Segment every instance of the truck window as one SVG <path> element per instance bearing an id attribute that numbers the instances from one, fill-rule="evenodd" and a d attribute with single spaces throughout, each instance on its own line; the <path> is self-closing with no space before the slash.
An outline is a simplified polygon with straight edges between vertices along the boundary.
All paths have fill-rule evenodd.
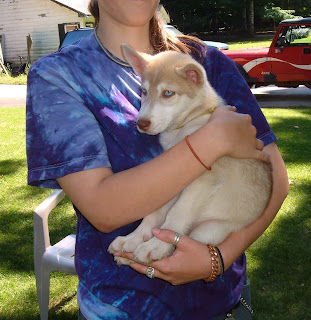
<path id="1" fill-rule="evenodd" d="M 298 26 L 291 26 L 287 31 L 285 36 L 291 47 L 292 46 L 302 46 L 311 45 L 311 26 L 307 26 L 302 25 Z"/>

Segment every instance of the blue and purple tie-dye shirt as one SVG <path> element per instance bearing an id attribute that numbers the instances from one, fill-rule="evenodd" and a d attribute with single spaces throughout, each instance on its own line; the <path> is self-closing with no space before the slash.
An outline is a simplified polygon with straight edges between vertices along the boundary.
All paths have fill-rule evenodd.
<path id="1" fill-rule="evenodd" d="M 105 53 L 95 34 L 91 36 L 63 49 L 36 62 L 30 70 L 28 80 L 27 113 L 27 153 L 29 170 L 28 181 L 30 185 L 49 188 L 60 188 L 55 179 L 78 171 L 101 167 L 111 167 L 115 173 L 138 165 L 162 153 L 157 137 L 138 133 L 135 123 L 140 105 L 140 79 L 131 68 L 123 66 L 111 60 Z M 130 319 L 141 320 L 208 319 L 228 309 L 237 303 L 245 279 L 246 261 L 244 254 L 228 270 L 213 283 L 198 281 L 186 285 L 174 286 L 159 279 L 150 279 L 126 266 L 118 267 L 113 260 L 113 256 L 107 253 L 107 247 L 116 236 L 130 233 L 138 226 L 139 222 L 133 223 L 108 234 L 102 233 L 89 223 L 75 207 L 78 219 L 77 228 L 75 263 L 79 279 L 78 300 L 82 313 L 89 319 Z M 208 78 L 214 88 L 228 103 L 237 107 L 239 112 L 249 113 L 252 117 L 260 138 L 268 145 L 276 139 L 248 87 L 236 69 L 234 63 L 217 50 L 208 48 L 203 64 L 206 70 Z"/>

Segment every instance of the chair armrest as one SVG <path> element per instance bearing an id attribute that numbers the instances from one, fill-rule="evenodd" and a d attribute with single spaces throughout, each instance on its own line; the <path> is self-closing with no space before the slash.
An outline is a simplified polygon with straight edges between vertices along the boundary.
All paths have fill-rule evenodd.
<path id="1" fill-rule="evenodd" d="M 50 213 L 65 196 L 66 195 L 63 190 L 57 189 L 50 195 L 35 209 L 34 214 L 34 247 L 35 251 L 39 249 L 40 251 L 43 250 L 43 253 L 50 245 L 50 241 L 48 225 L 48 217 Z"/>

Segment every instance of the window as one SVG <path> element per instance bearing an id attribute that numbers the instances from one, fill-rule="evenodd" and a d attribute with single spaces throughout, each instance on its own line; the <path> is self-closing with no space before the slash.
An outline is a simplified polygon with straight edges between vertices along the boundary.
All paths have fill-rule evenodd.
<path id="1" fill-rule="evenodd" d="M 69 23 L 65 23 L 61 24 L 58 25 L 59 33 L 60 43 L 62 43 L 66 33 L 69 31 L 76 30 L 74 29 L 80 28 L 80 23 L 78 22 L 73 22 Z"/>
<path id="2" fill-rule="evenodd" d="M 296 26 L 290 27 L 286 35 L 291 45 L 297 46 L 304 45 L 311 45 L 311 26 L 306 26 L 300 25 L 302 26 Z"/>
<path id="3" fill-rule="evenodd" d="M 80 28 L 80 23 L 77 23 L 73 24 L 65 24 L 64 27 L 65 31 L 64 29 L 65 33 L 66 33 L 70 31 L 74 30 L 78 28 Z"/>
<path id="4" fill-rule="evenodd" d="M 283 27 L 278 40 L 275 45 L 279 47 L 282 46 L 306 46 L 306 45 L 310 46 L 311 44 L 311 26 L 301 25 L 297 26 L 285 26 Z"/>

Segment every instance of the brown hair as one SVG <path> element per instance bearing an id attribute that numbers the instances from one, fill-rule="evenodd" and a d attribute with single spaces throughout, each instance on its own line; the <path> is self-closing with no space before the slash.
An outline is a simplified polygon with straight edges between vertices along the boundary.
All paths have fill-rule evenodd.
<path id="1" fill-rule="evenodd" d="M 205 47 L 201 40 L 195 37 L 191 36 L 175 36 L 168 33 L 164 28 L 164 24 L 158 12 L 157 11 L 150 21 L 150 40 L 156 52 L 158 53 L 163 51 L 172 50 L 184 53 L 199 55 L 197 56 L 202 59 L 202 54 L 199 48 L 204 50 Z M 97 26 L 99 22 L 100 17 L 99 13 L 98 0 L 91 0 L 88 7 L 90 12 L 95 19 L 95 26 Z"/>
<path id="2" fill-rule="evenodd" d="M 95 26 L 97 26 L 99 22 L 99 13 L 98 0 L 90 0 L 88 7 L 89 10 L 91 14 L 95 19 Z"/>

